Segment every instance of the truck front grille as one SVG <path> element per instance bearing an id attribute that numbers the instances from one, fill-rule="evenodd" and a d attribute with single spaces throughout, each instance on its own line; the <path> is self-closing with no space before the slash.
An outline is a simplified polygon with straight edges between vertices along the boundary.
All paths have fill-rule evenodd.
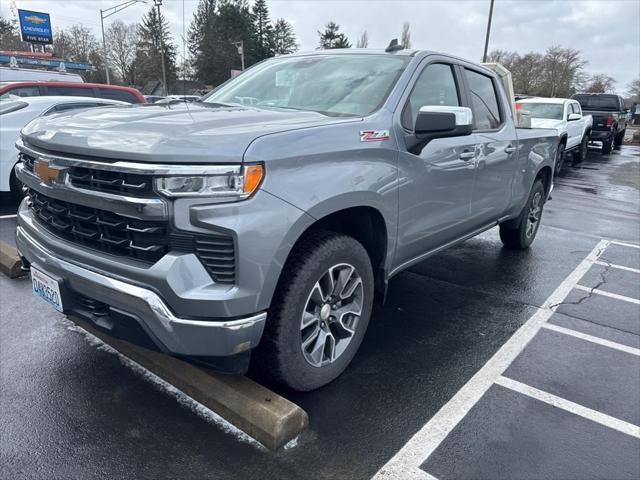
<path id="1" fill-rule="evenodd" d="M 83 189 L 109 193 L 123 194 L 135 197 L 148 196 L 153 193 L 152 188 L 152 177 L 148 175 L 134 174 L 115 171 L 103 170 L 76 166 L 68 169 L 69 182 L 74 186 Z"/>
<path id="2" fill-rule="evenodd" d="M 236 262 L 235 257 L 235 245 L 233 237 L 222 233 L 194 234 L 170 230 L 168 222 L 158 222 L 134 219 L 106 211 L 51 198 L 30 188 L 28 194 L 30 207 L 40 224 L 50 232 L 68 241 L 111 254 L 133 258 L 146 262 L 153 263 L 170 251 L 195 253 L 213 280 L 218 283 L 231 284 L 235 283 Z"/>
<path id="3" fill-rule="evenodd" d="M 155 222 L 138 220 L 122 216 L 106 211 L 50 198 L 32 189 L 28 193 L 30 200 L 30 207 L 39 221 L 51 232 L 69 241 L 120 256 L 125 256 L 149 262 L 155 262 L 169 251 L 167 226 L 166 222 Z"/>

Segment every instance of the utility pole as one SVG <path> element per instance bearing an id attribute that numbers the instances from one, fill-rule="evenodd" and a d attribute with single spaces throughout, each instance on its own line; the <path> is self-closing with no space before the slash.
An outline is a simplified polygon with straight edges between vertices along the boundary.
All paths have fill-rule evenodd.
<path id="1" fill-rule="evenodd" d="M 485 43 L 484 50 L 483 59 L 483 63 L 487 63 L 488 51 L 488 47 L 492 20 L 492 16 L 494 4 L 494 0 L 490 0 L 490 7 L 487 26 Z"/>
<path id="2" fill-rule="evenodd" d="M 160 51 L 162 71 L 163 82 L 164 90 L 164 95 L 167 96 L 168 94 L 168 89 L 166 73 L 165 62 L 164 46 L 163 41 L 163 28 L 160 7 L 162 4 L 162 0 L 154 0 L 157 8 L 159 29 L 158 31 L 160 47 Z"/>
<path id="3" fill-rule="evenodd" d="M 129 0 L 122 3 L 106 9 L 100 9 L 101 25 L 102 35 L 103 53 L 103 57 L 105 65 L 106 77 L 106 83 L 110 85 L 110 75 L 108 63 L 108 56 L 107 52 L 105 35 L 104 24 L 104 20 L 110 16 L 123 10 L 139 2 L 142 3 L 146 3 L 146 0 Z"/>
<path id="4" fill-rule="evenodd" d="M 241 57 L 241 70 L 244 71 L 245 67 L 245 61 L 243 44 L 243 40 L 242 40 L 238 42 L 232 42 L 234 46 L 236 46 L 238 53 Z"/>

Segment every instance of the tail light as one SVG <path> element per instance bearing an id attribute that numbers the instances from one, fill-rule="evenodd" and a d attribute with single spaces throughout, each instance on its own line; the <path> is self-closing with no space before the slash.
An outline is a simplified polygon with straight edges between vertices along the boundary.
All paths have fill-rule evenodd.
<path id="1" fill-rule="evenodd" d="M 521 109 L 522 105 L 521 103 L 515 103 L 515 107 L 517 111 L 518 110 Z"/>
<path id="2" fill-rule="evenodd" d="M 611 127 L 613 123 L 613 116 L 609 115 L 607 118 L 606 127 Z"/>

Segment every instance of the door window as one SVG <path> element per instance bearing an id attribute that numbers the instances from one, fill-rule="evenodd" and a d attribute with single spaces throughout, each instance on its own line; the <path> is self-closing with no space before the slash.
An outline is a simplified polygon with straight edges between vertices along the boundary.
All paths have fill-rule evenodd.
<path id="1" fill-rule="evenodd" d="M 26 97 L 39 96 L 40 94 L 38 86 L 29 86 L 27 87 L 17 87 L 9 90 L 9 91 L 2 95 L 2 98 L 7 98 L 12 95 L 22 97 Z"/>
<path id="2" fill-rule="evenodd" d="M 573 113 L 582 114 L 580 106 L 578 103 L 572 103 L 571 105 Z"/>
<path id="3" fill-rule="evenodd" d="M 459 96 L 451 64 L 431 64 L 424 69 L 417 80 L 410 95 L 404 110 L 402 118 L 402 125 L 409 130 L 413 130 L 419 109 L 423 106 L 443 105 L 444 106 L 460 106 Z"/>
<path id="4" fill-rule="evenodd" d="M 104 88 L 99 88 L 98 91 L 101 97 L 107 99 L 118 100 L 130 103 L 139 103 L 139 100 L 131 92 L 124 90 Z"/>
<path id="5" fill-rule="evenodd" d="M 47 94 L 53 96 L 71 96 L 94 97 L 93 88 L 81 87 L 77 87 L 63 86 L 57 85 L 55 86 L 47 86 Z"/>
<path id="6" fill-rule="evenodd" d="M 486 75 L 467 69 L 465 69 L 468 86 L 471 99 L 471 108 L 473 112 L 474 128 L 478 130 L 488 130 L 497 128 L 501 125 L 502 121 L 496 90 L 492 78 Z"/>

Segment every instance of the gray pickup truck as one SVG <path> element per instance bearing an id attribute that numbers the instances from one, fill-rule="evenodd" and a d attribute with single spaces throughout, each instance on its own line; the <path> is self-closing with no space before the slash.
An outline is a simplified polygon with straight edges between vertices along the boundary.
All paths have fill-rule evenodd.
<path id="1" fill-rule="evenodd" d="M 516 129 L 510 102 L 496 74 L 483 66 L 434 52 L 348 50 L 283 56 L 260 63 L 218 89 L 200 103 L 106 108 L 55 115 L 29 123 L 17 144 L 22 156 L 16 171 L 27 192 L 18 214 L 17 247 L 32 277 L 34 293 L 61 311 L 89 320 L 112 335 L 232 373 L 245 372 L 250 364 L 279 383 L 304 391 L 317 388 L 336 378 L 349 365 L 363 339 L 375 299 L 383 302 L 389 279 L 411 265 L 497 225 L 505 247 L 525 249 L 534 241 L 552 184 L 554 162 L 559 141 L 556 130 Z"/>

